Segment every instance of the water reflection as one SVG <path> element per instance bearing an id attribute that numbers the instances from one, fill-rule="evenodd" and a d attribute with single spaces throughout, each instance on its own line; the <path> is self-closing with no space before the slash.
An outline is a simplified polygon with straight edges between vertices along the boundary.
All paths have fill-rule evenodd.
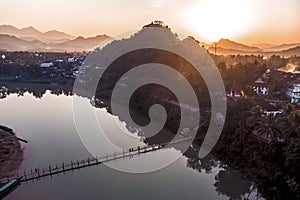
<path id="1" fill-rule="evenodd" d="M 222 194 L 228 196 L 232 199 L 243 199 L 246 195 L 250 193 L 251 183 L 240 175 L 239 172 L 227 166 L 219 171 L 219 172 L 215 178 L 216 182 L 214 185 L 218 194 Z M 231 184 L 233 183 L 240 183 L 238 184 Z"/>
<path id="2" fill-rule="evenodd" d="M 72 91 L 72 85 L 50 85 L 46 84 L 44 85 L 28 83 L 8 82 L 0 82 L 0 100 L 1 98 L 5 98 L 9 95 L 12 94 L 16 94 L 19 96 L 23 96 L 26 92 L 33 95 L 34 97 L 38 98 L 42 98 L 48 90 L 51 94 L 58 95 L 63 95 L 61 94 L 68 96 L 73 94 Z"/>
<path id="3" fill-rule="evenodd" d="M 212 174 L 215 167 L 220 169 L 218 173 L 215 177 L 215 181 L 214 185 L 216 190 L 218 194 L 226 195 L 232 199 L 238 199 L 242 200 L 248 197 L 248 199 L 253 191 L 250 189 L 254 187 L 251 182 L 241 175 L 240 172 L 224 164 L 217 159 L 211 154 L 202 159 L 200 159 L 190 154 L 197 154 L 195 153 L 189 153 L 184 155 L 187 156 L 187 166 L 202 173 Z"/>
<path id="4" fill-rule="evenodd" d="M 2 83 L 0 93 L 1 100 L 0 107 L 2 115 L 0 119 L 2 124 L 4 120 L 7 125 L 21 133 L 22 131 L 27 133 L 26 138 L 29 139 L 31 147 L 25 150 L 25 167 L 32 166 L 46 166 L 51 162 L 47 159 L 55 160 L 55 162 L 61 162 L 67 157 L 71 159 L 80 159 L 85 158 L 89 153 L 83 149 L 78 150 L 79 139 L 74 137 L 75 128 L 69 128 L 71 122 L 67 121 L 70 113 L 63 115 L 64 118 L 56 117 L 58 110 L 65 111 L 66 107 L 71 110 L 71 98 L 66 98 L 72 94 L 72 88 L 58 86 L 30 84 Z M 241 175 L 239 172 L 225 165 L 211 154 L 202 159 L 198 158 L 199 145 L 195 144 L 183 154 L 185 158 L 180 160 L 172 166 L 159 172 L 143 176 L 139 181 L 149 186 L 149 184 L 143 179 L 148 179 L 157 190 L 161 187 L 169 188 L 165 184 L 173 185 L 175 180 L 190 182 L 192 184 L 200 184 L 199 179 L 205 180 L 199 185 L 190 185 L 184 186 L 186 190 L 192 192 L 191 188 L 196 190 L 191 194 L 184 193 L 182 190 L 174 191 L 172 198 L 179 197 L 178 191 L 188 199 L 199 199 L 198 192 L 209 193 L 204 197 L 207 199 L 242 199 L 248 196 L 252 191 L 252 183 Z M 21 102 L 33 102 L 32 98 L 27 95 L 30 94 L 38 99 L 43 100 L 43 104 L 36 107 L 42 111 L 49 113 L 42 113 L 50 119 L 40 120 L 41 115 L 36 115 L 31 111 L 30 116 L 32 119 L 21 122 L 15 120 L 25 120 L 25 117 L 7 117 L 11 109 L 16 107 L 15 100 L 21 98 L 14 95 L 22 96 Z M 120 183 L 131 185 L 138 188 L 142 191 L 141 185 L 133 182 L 137 181 L 129 175 L 121 175 L 111 175 L 111 177 L 120 179 Z M 24 190 L 33 187 L 29 184 L 21 187 L 9 198 L 16 199 L 28 193 L 29 192 Z M 83 178 L 77 180 L 83 180 L 89 171 L 94 174 L 99 173 L 98 168 L 92 168 L 79 172 L 73 176 Z M 185 162 L 188 168 L 193 170 L 192 176 L 187 174 L 186 169 L 179 167 L 181 162 Z M 60 186 L 62 183 L 71 184 L 61 176 L 53 181 Z M 35 187 L 47 193 L 46 189 L 42 187 L 47 180 L 44 180 L 40 185 Z M 101 170 L 111 174 L 116 172 L 101 166 Z M 47 131 L 48 135 L 37 134 L 35 129 Z M 123 189 L 124 195 L 116 198 L 123 199 L 131 196 Z M 25 131 L 18 129 L 20 123 L 25 123 L 22 128 L 30 126 Z M 119 161 L 124 163 L 133 161 L 136 159 L 151 159 L 151 156 L 142 158 L 135 158 L 130 161 Z M 31 108 L 24 110 L 19 110 L 20 114 L 29 113 Z M 162 141 L 171 139 L 173 135 L 167 135 Z M 114 191 L 106 185 L 101 185 L 112 193 Z M 195 182 L 190 181 L 197 178 L 194 172 L 197 172 L 200 176 Z M 47 144 L 53 143 L 57 149 L 54 150 Z M 64 98 L 56 99 L 51 95 L 64 96 Z M 161 142 L 157 140 L 150 140 L 145 142 L 154 143 Z M 70 174 L 65 176 L 76 183 Z M 208 188 L 214 186 L 215 194 Z M 61 135 L 57 134 L 57 129 L 64 133 Z M 44 149 L 41 153 L 35 152 L 39 149 Z M 62 106 L 56 110 L 52 106 Z M 183 182 L 173 187 L 183 186 Z M 90 192 L 88 188 L 84 188 L 84 192 Z M 159 177 L 164 177 L 170 181 L 160 179 Z M 42 107 L 49 107 L 48 109 L 42 110 Z M 35 143 L 36 139 L 37 137 L 40 141 Z M 206 176 L 210 178 L 206 183 Z M 73 196 L 70 194 L 65 194 L 64 196 Z M 75 195 L 73 199 L 80 198 Z M 152 180 L 153 175 L 157 180 Z M 62 152 L 58 156 L 56 152 Z M 42 123 L 42 126 L 35 123 Z M 165 196 L 168 192 L 164 191 Z M 35 154 L 35 158 L 31 157 Z M 167 170 L 175 170 L 171 172 Z M 44 199 L 52 199 L 48 197 Z M 253 197 L 250 194 L 249 198 Z M 64 119 L 66 121 L 60 122 Z"/>

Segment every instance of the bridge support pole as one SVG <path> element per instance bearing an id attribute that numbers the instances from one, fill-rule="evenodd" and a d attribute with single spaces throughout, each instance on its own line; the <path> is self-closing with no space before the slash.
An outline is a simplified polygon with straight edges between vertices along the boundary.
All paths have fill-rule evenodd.
<path id="1" fill-rule="evenodd" d="M 37 181 L 40 177 L 40 175 L 39 171 L 40 171 L 38 167 L 37 170 Z"/>

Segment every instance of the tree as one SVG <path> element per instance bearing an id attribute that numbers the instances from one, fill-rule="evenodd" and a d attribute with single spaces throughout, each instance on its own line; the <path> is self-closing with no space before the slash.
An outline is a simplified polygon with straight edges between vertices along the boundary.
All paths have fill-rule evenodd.
<path id="1" fill-rule="evenodd" d="M 243 142 L 247 142 L 248 138 L 249 138 L 250 130 L 251 130 L 247 123 L 247 121 L 246 123 L 243 119 L 240 123 L 239 121 L 239 125 L 235 130 L 235 132 L 239 139 L 239 141 Z"/>
<path id="2" fill-rule="evenodd" d="M 290 174 L 296 178 L 296 181 L 299 185 L 300 179 L 300 175 L 299 171 L 300 167 L 300 142 L 299 138 L 294 138 L 290 140 L 289 144 L 286 149 L 285 154 L 286 159 L 285 161 L 285 165 L 287 168 Z"/>
<path id="3" fill-rule="evenodd" d="M 282 132 L 285 139 L 286 140 L 287 140 L 291 138 L 296 138 L 296 137 L 300 138 L 300 110 L 294 110 L 292 111 L 286 115 L 284 122 L 282 124 Z"/>
<path id="4" fill-rule="evenodd" d="M 274 77 L 271 77 L 269 80 L 268 84 L 269 92 L 268 90 L 269 96 L 269 97 L 273 98 L 282 99 L 280 100 L 285 100 L 287 99 L 286 92 L 286 88 L 285 84 L 281 81 Z"/>
<path id="5" fill-rule="evenodd" d="M 282 135 L 280 130 L 279 127 L 279 122 L 277 118 L 274 114 L 270 114 L 268 115 L 264 115 L 257 119 L 256 121 L 256 125 L 254 129 L 254 130 L 257 134 L 259 136 L 263 138 L 266 137 L 267 141 L 270 137 L 273 142 L 274 142 L 278 140 L 281 136 Z"/>
<path id="6" fill-rule="evenodd" d="M 247 126 L 251 127 L 249 128 L 254 128 L 256 125 L 257 120 L 262 117 L 263 113 L 262 109 L 261 107 L 257 105 L 257 106 L 251 108 L 249 112 L 250 113 L 250 117 L 247 118 L 246 122 Z"/>

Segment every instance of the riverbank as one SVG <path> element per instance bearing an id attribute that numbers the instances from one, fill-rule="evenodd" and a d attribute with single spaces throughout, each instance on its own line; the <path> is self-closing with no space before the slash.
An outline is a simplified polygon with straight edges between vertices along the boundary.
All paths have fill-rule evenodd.
<path id="1" fill-rule="evenodd" d="M 0 129 L 0 179 L 2 179 L 8 177 L 16 176 L 19 169 L 23 160 L 23 151 L 21 145 L 16 136 L 16 135 L 6 131 Z"/>
<path id="2" fill-rule="evenodd" d="M 253 107 L 253 103 L 245 100 L 241 100 L 234 103 L 228 101 L 227 115 L 223 131 L 219 139 L 212 152 L 215 156 L 227 165 L 239 170 L 243 174 L 250 180 L 254 181 L 255 187 L 264 199 L 300 199 L 300 177 L 298 171 L 299 168 L 300 142 L 299 138 L 296 134 L 290 135 L 294 137 L 286 138 L 285 142 L 273 140 L 270 142 L 266 142 L 252 133 L 259 128 L 262 130 L 261 134 L 265 133 L 271 127 L 277 131 L 282 137 L 284 133 L 283 129 L 278 129 L 284 125 L 283 123 L 279 128 L 278 123 L 283 122 L 289 122 L 286 118 L 289 114 L 289 121 L 293 115 L 286 113 L 286 108 L 283 108 L 284 112 L 282 115 L 273 116 L 272 120 L 276 121 L 276 126 L 270 120 L 270 116 L 266 116 L 261 114 L 255 115 L 253 108 L 257 111 L 257 107 Z M 299 111 L 295 110 L 290 112 L 296 116 Z M 264 122 L 260 124 L 257 122 Z M 268 129 L 263 129 L 265 127 Z"/>

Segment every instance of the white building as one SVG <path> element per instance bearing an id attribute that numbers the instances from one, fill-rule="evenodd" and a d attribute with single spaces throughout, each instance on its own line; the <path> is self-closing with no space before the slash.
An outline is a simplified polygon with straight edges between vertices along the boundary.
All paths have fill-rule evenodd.
<path id="1" fill-rule="evenodd" d="M 69 58 L 68 57 L 67 62 L 72 63 L 70 62 L 75 62 L 75 58 Z"/>
<path id="2" fill-rule="evenodd" d="M 289 89 L 287 91 L 287 95 L 290 100 L 291 103 L 300 104 L 300 78 L 296 79 L 289 84 Z"/>
<path id="3" fill-rule="evenodd" d="M 236 98 L 238 98 L 242 96 L 241 92 L 236 92 L 233 90 L 230 91 L 230 92 L 226 94 L 227 97 Z"/>
<path id="4" fill-rule="evenodd" d="M 258 78 L 253 85 L 253 89 L 257 94 L 268 95 L 268 89 L 267 84 L 262 78 Z"/>
<path id="5" fill-rule="evenodd" d="M 46 68 L 52 67 L 53 66 L 53 62 L 48 62 L 50 63 L 43 63 L 39 66 L 41 67 Z"/>

